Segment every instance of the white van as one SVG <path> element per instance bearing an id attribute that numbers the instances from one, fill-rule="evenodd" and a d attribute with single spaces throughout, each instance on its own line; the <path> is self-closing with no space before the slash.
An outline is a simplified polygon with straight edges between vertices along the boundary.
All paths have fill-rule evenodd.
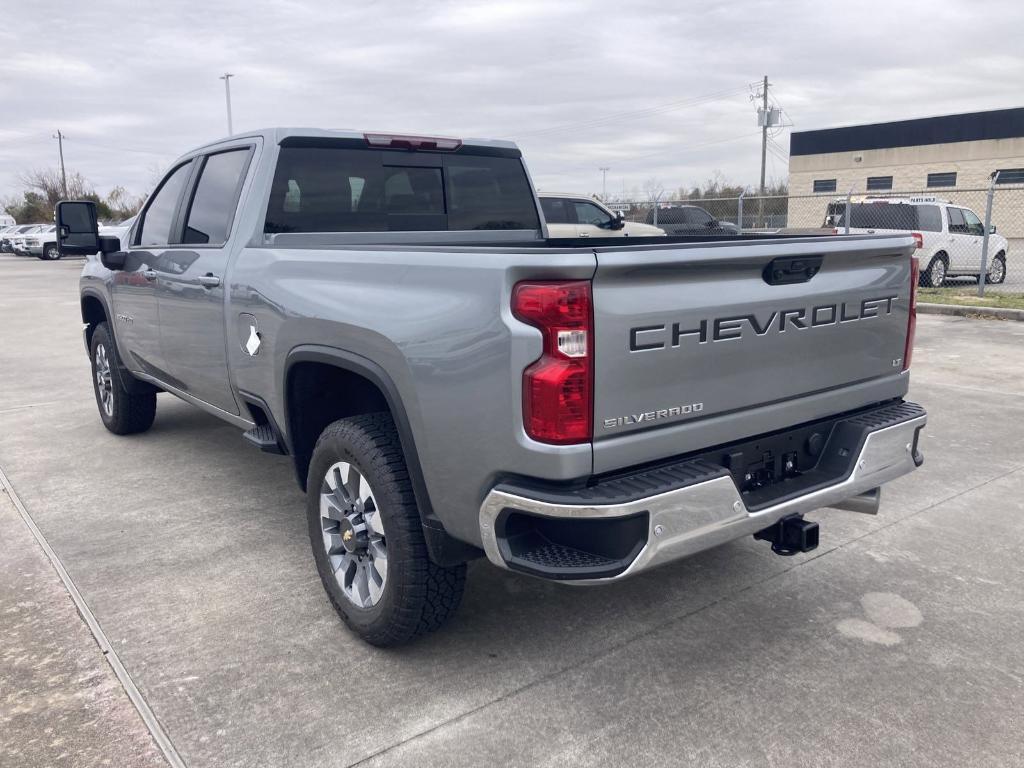
<path id="1" fill-rule="evenodd" d="M 984 226 L 979 216 L 970 209 L 932 196 L 898 197 L 857 196 L 851 199 L 850 234 L 910 232 L 917 241 L 921 268 L 920 285 L 940 288 L 948 277 L 970 276 L 979 279 Z M 1006 277 L 1007 239 L 996 233 L 994 224 L 990 232 L 986 283 L 1003 283 Z M 836 233 L 845 233 L 845 198 L 836 200 L 829 204 L 828 214 Z"/>

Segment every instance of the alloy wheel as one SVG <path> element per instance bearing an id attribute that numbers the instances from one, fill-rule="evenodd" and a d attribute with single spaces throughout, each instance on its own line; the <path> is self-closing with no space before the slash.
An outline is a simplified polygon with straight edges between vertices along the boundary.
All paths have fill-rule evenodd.
<path id="1" fill-rule="evenodd" d="M 97 344 L 95 355 L 95 374 L 97 390 L 102 408 L 108 417 L 113 417 L 114 407 L 114 400 L 112 374 L 109 358 L 104 343 Z"/>
<path id="2" fill-rule="evenodd" d="M 997 258 L 992 262 L 988 275 L 988 282 L 995 284 L 1000 283 L 1003 281 L 1005 274 L 1005 265 L 1003 261 Z"/>
<path id="3" fill-rule="evenodd" d="M 930 268 L 931 281 L 931 287 L 937 288 L 941 287 L 944 283 L 946 275 L 946 266 L 944 261 L 941 258 L 934 260 Z"/>
<path id="4" fill-rule="evenodd" d="M 323 545 L 332 571 L 341 591 L 353 605 L 364 609 L 374 607 L 381 599 L 387 577 L 387 559 L 386 536 L 382 518 L 372 489 L 365 477 L 354 464 L 339 460 L 328 469 L 321 487 L 320 516 Z"/>

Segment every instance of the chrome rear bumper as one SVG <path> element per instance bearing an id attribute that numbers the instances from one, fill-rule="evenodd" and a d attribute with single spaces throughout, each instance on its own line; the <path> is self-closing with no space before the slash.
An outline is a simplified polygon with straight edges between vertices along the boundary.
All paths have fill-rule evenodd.
<path id="1" fill-rule="evenodd" d="M 617 580 L 757 532 L 790 515 L 806 513 L 822 507 L 840 506 L 849 499 L 847 507 L 870 512 L 872 505 L 864 499 L 853 500 L 900 476 L 913 471 L 923 460 L 916 450 L 917 433 L 927 422 L 923 410 L 916 406 L 920 415 L 868 433 L 847 477 L 831 485 L 755 510 L 748 509 L 732 477 L 725 471 L 719 476 L 698 481 L 684 487 L 622 503 L 557 503 L 513 492 L 498 486 L 486 496 L 479 513 L 482 541 L 488 559 L 499 567 L 508 568 L 509 551 L 496 532 L 496 524 L 502 514 L 509 510 L 547 518 L 586 520 L 623 518 L 645 513 L 648 517 L 646 542 L 624 570 L 610 578 L 572 579 L 573 583 L 597 583 Z"/>

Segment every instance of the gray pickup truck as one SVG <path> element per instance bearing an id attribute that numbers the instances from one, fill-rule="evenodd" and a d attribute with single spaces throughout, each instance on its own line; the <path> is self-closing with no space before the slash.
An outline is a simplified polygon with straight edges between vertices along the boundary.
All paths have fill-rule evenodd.
<path id="1" fill-rule="evenodd" d="M 777 237 L 751 236 L 551 240 L 521 154 L 510 142 L 275 128 L 242 134 L 191 151 L 173 164 L 121 244 L 97 234 L 94 208 L 88 202 L 60 202 L 56 215 L 64 253 L 93 253 L 81 276 L 81 308 L 100 418 L 116 434 L 144 432 L 154 421 L 158 392 L 168 392 L 240 428 L 243 437 L 265 451 L 289 456 L 306 498 L 314 560 L 331 601 L 347 625 L 370 644 L 395 645 L 439 626 L 458 608 L 469 560 L 482 555 L 505 570 L 574 583 L 609 583 L 748 534 L 767 541 L 779 555 L 807 551 L 817 546 L 818 525 L 802 515 L 823 506 L 877 512 L 880 485 L 921 465 L 918 437 L 927 417 L 922 408 L 905 400 L 915 321 L 915 242 L 908 236 Z"/>

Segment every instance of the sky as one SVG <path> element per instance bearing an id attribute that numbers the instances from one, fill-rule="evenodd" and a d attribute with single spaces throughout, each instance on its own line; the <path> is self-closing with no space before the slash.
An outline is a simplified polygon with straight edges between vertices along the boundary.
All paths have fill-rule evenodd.
<path id="1" fill-rule="evenodd" d="M 137 194 L 149 191 L 175 156 L 228 133 L 222 73 L 230 71 L 234 131 L 281 125 L 511 139 L 520 144 L 539 190 L 573 192 L 639 195 L 649 185 L 675 191 L 717 176 L 756 187 L 761 163 L 754 92 L 767 74 L 771 103 L 782 108 L 786 127 L 774 130 L 767 163 L 768 179 L 785 180 L 790 131 L 1024 105 L 1024 52 L 1009 43 L 1024 33 L 1024 2 L 946 0 L 837 3 L 808 2 L 581 0 L 339 2 L 174 0 L 157 3 L 92 0 L 88 3 L 0 0 L 0 200 L 20 193 L 19 176 L 28 170 L 57 166 L 57 129 L 67 136 L 63 149 L 67 168 L 82 173 L 102 195 L 118 184 Z"/>

